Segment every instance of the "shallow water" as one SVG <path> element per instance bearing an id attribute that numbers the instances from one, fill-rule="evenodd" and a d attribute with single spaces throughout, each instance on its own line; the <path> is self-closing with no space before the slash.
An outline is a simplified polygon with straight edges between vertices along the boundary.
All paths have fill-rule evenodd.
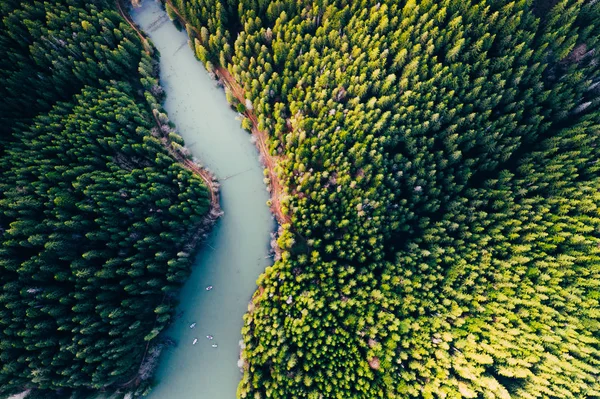
<path id="1" fill-rule="evenodd" d="M 167 94 L 165 107 L 191 152 L 220 179 L 221 185 L 221 206 L 224 213 L 201 248 L 190 277 L 181 291 L 181 303 L 177 312 L 184 311 L 165 334 L 178 342 L 177 347 L 163 351 L 156 374 L 158 385 L 150 395 L 151 399 L 233 399 L 242 374 L 237 366 L 243 316 L 256 285 L 256 279 L 270 262 L 267 257 L 270 231 L 274 229 L 274 222 L 266 203 L 268 197 L 256 148 L 250 141 L 250 135 L 241 129 L 237 115 L 227 103 L 223 90 L 216 87 L 201 63 L 197 61 L 188 45 L 185 32 L 179 32 L 168 19 L 158 3 L 152 0 L 143 0 L 141 8 L 131 10 L 132 18 L 149 36 L 160 52 L 161 83 Z M 213 290 L 205 291 L 207 285 L 213 285 Z M 198 324 L 192 330 L 189 326 L 194 322 Z M 212 335 L 214 340 L 207 339 L 206 335 Z M 199 342 L 192 346 L 195 337 Z"/>

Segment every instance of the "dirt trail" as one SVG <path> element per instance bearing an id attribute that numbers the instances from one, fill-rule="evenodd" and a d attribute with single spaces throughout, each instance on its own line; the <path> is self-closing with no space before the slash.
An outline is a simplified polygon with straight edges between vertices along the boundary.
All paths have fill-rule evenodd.
<path id="1" fill-rule="evenodd" d="M 283 186 L 275 169 L 281 157 L 271 155 L 267 142 L 268 138 L 267 133 L 258 129 L 258 120 L 253 110 L 246 110 L 244 114 L 252 123 L 252 127 L 251 132 L 256 139 L 256 145 L 261 155 L 264 165 L 267 169 L 270 182 L 271 204 L 271 210 L 280 224 L 288 223 L 292 222 L 290 216 L 283 213 L 281 203 L 281 198 L 283 195 Z M 243 89 L 223 66 L 218 66 L 215 71 L 225 86 L 229 88 L 231 92 L 241 103 L 245 105 L 245 98 Z"/>
<path id="2" fill-rule="evenodd" d="M 178 161 L 183 166 L 194 174 L 198 176 L 203 180 L 210 192 L 211 206 L 213 211 L 220 211 L 219 193 L 217 183 L 211 173 L 185 157 L 183 154 L 173 149 L 170 145 L 170 141 L 166 141 L 161 140 L 161 142 L 170 155 Z M 156 124 L 159 129 L 162 125 L 156 116 L 157 115 L 153 115 Z"/>
<path id="3" fill-rule="evenodd" d="M 129 18 L 129 16 L 124 11 L 122 8 L 121 4 L 121 0 L 116 0 L 115 2 L 118 10 L 121 15 L 125 20 L 137 34 L 140 38 L 140 39 L 145 48 L 146 47 L 145 42 L 146 44 L 146 39 L 145 37 L 140 31 L 135 24 L 133 24 Z"/>

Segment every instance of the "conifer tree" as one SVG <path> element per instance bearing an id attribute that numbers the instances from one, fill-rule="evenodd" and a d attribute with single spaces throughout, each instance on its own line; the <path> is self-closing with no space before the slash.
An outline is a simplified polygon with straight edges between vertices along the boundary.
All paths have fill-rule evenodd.
<path id="1" fill-rule="evenodd" d="M 600 59 L 598 51 L 600 6 L 597 1 L 478 1 L 273 1 L 239 0 L 237 7 L 222 7 L 223 2 L 172 2 L 185 19 L 211 39 L 199 56 L 228 69 L 253 105 L 258 127 L 269 135 L 270 153 L 279 157 L 289 224 L 282 226 L 277 243 L 283 256 L 261 276 L 244 328 L 244 376 L 238 390 L 238 398 L 593 398 L 599 395 L 597 194 L 596 137 L 599 130 Z M 218 59 L 213 37 L 224 37 L 232 49 L 230 58 Z M 216 26 L 207 19 L 225 9 L 228 25 Z"/>

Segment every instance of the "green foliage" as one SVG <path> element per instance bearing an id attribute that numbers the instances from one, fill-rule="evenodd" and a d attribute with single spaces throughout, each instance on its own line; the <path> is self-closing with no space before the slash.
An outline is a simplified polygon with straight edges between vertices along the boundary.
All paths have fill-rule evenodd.
<path id="1" fill-rule="evenodd" d="M 173 0 L 171 3 L 175 8 L 196 31 L 200 33 L 199 37 L 191 37 L 195 35 L 190 35 L 191 39 L 195 39 L 198 41 L 195 45 L 196 53 L 199 59 L 206 64 L 206 60 L 218 61 L 222 51 L 226 57 L 231 57 L 229 53 L 231 38 L 230 29 L 234 33 L 238 28 L 239 24 L 236 11 L 238 0 Z M 165 4 L 166 9 L 172 19 L 177 20 L 177 17 L 169 4 Z"/>
<path id="2" fill-rule="evenodd" d="M 249 118 L 245 117 L 242 120 L 241 124 L 242 128 L 249 132 L 252 130 L 252 122 Z"/>
<path id="3" fill-rule="evenodd" d="M 42 111 L 48 111 L 57 100 L 68 100 L 85 85 L 94 86 L 102 85 L 105 80 L 136 72 L 140 56 L 139 39 L 112 7 L 112 3 L 99 1 L 94 3 L 73 0 L 56 2 L 23 2 L 11 0 L 2 2 L 0 6 L 1 23 L 0 48 L 0 99 L 0 119 L 3 137 L 8 135 L 15 123 L 23 118 L 30 118 Z"/>
<path id="4" fill-rule="evenodd" d="M 186 19 L 205 36 L 214 63 L 218 55 L 214 37 L 225 38 L 232 51 L 227 67 L 253 105 L 259 127 L 270 134 L 271 154 L 282 154 L 280 167 L 292 223 L 283 227 L 278 243 L 283 257 L 263 274 L 244 328 L 244 376 L 238 390 L 239 398 L 594 398 L 600 396 L 599 287 L 598 155 L 600 6 L 594 1 L 357 1 L 274 1 L 240 0 L 235 8 L 220 1 L 174 1 Z"/>
<path id="5" fill-rule="evenodd" d="M 188 275 L 195 234 L 209 208 L 209 194 L 202 181 L 178 164 L 168 153 L 167 144 L 182 146 L 183 140 L 171 130 L 159 104 L 163 93 L 158 83 L 157 62 L 145 53 L 137 35 L 113 9 L 114 2 L 65 0 L 58 2 L 25 2 L 9 0 L 0 3 L 0 111 L 4 144 L 0 157 L 0 350 L 0 395 L 35 388 L 32 397 L 78 397 L 91 390 L 124 383 L 138 374 L 148 340 L 153 340 L 168 324 L 173 308 L 172 293 Z M 162 126 L 157 128 L 153 113 L 159 116 Z"/>

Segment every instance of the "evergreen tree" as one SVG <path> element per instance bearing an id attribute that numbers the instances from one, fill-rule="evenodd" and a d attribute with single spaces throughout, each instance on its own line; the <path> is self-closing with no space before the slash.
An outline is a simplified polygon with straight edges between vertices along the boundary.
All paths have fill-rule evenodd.
<path id="1" fill-rule="evenodd" d="M 141 41 L 108 1 L 63 0 L 58 2 L 8 1 L 0 3 L 0 110 L 2 130 L 0 197 L 0 396 L 34 388 L 31 397 L 81 397 L 93 390 L 114 388 L 135 379 L 149 344 L 156 345 L 158 334 L 168 325 L 174 307 L 173 294 L 189 273 L 193 248 L 210 207 L 210 195 L 202 180 L 177 162 L 172 147 L 184 145 L 181 137 L 157 124 L 153 114 L 162 114 L 157 61 L 144 51 Z M 160 123 L 168 124 L 166 114 Z"/>
<path id="2" fill-rule="evenodd" d="M 273 1 L 239 0 L 236 7 L 224 7 L 222 2 L 172 1 L 174 8 L 194 29 L 198 58 L 227 69 L 242 88 L 262 131 L 268 133 L 271 154 L 278 156 L 284 188 L 283 210 L 292 222 L 282 226 L 277 242 L 282 257 L 263 273 L 244 326 L 244 376 L 238 390 L 239 398 L 594 398 L 600 395 L 598 325 L 598 180 L 596 136 L 599 130 L 600 61 L 598 54 L 600 7 L 597 1 L 472 0 L 408 1 Z M 218 57 L 218 38 L 226 38 L 232 57 Z M 224 9 L 230 24 L 218 25 L 209 20 Z"/>

